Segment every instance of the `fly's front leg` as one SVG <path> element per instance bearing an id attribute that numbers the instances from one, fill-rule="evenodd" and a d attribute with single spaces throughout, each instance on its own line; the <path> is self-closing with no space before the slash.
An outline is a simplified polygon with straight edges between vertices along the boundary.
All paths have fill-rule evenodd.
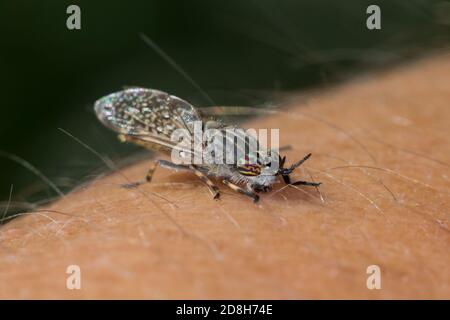
<path id="1" fill-rule="evenodd" d="M 302 181 L 299 181 L 291 183 L 291 185 L 300 185 L 309 186 L 318 187 L 322 184 L 319 182 L 315 183 L 317 182 Z"/>
<path id="2" fill-rule="evenodd" d="M 253 202 L 256 203 L 259 201 L 259 196 L 255 193 L 253 191 L 244 189 L 228 180 L 224 179 L 226 180 L 223 180 L 223 183 L 233 190 L 237 192 L 241 193 L 253 199 Z"/>
<path id="3" fill-rule="evenodd" d="M 190 165 L 189 168 L 206 184 L 209 190 L 213 196 L 213 199 L 218 199 L 220 196 L 220 192 L 218 187 L 201 171 L 195 166 L 194 165 Z"/>
<path id="4" fill-rule="evenodd" d="M 316 183 L 317 182 L 301 181 L 291 182 L 291 180 L 289 176 L 282 176 L 284 181 L 287 185 L 301 185 L 317 187 L 321 185 L 321 183 L 320 182 Z"/>
<path id="5" fill-rule="evenodd" d="M 202 172 L 194 165 L 181 165 L 177 164 L 164 160 L 157 160 L 155 167 L 150 169 L 147 175 L 147 181 L 151 180 L 151 178 L 157 165 L 169 169 L 177 171 L 182 170 L 187 170 L 192 171 L 206 184 L 214 199 L 218 199 L 220 197 L 220 193 L 218 187 Z"/>

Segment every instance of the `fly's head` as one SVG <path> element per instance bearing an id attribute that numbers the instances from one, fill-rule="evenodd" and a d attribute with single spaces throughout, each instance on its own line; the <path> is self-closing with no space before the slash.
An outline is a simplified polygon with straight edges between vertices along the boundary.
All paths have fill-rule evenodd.
<path id="1" fill-rule="evenodd" d="M 255 158 L 246 156 L 243 158 L 238 160 L 237 165 L 237 170 L 242 177 L 248 182 L 251 189 L 256 192 L 268 192 L 272 190 L 272 185 L 277 182 L 278 162 L 279 156 L 269 152 L 263 155 L 260 151 Z"/>
<path id="2" fill-rule="evenodd" d="M 265 157 L 258 156 L 256 161 L 252 162 L 246 157 L 238 161 L 237 170 L 245 179 L 252 190 L 256 192 L 267 192 L 272 190 L 272 185 L 276 183 L 279 177 L 281 177 L 285 183 L 290 185 L 305 184 L 305 181 L 291 182 L 290 175 L 293 171 L 310 158 L 311 154 L 307 155 L 302 159 L 293 164 L 290 167 L 284 168 L 286 157 L 282 157 L 273 151 L 272 154 L 268 153 Z M 321 184 L 312 182 L 307 184 L 313 186 L 318 186 Z"/>

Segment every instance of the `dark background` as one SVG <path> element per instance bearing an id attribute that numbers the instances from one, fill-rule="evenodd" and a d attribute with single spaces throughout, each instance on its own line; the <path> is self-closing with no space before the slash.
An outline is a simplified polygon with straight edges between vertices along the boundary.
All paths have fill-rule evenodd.
<path id="1" fill-rule="evenodd" d="M 259 105 L 279 92 L 292 92 L 314 87 L 331 85 L 372 68 L 388 67 L 448 46 L 450 38 L 450 1 L 417 0 L 358 1 L 314 0 L 295 1 L 243 0 L 222 1 L 204 0 L 176 1 L 159 0 L 101 1 L 1 0 L 0 7 L 1 50 L 0 55 L 0 118 L 0 150 L 23 158 L 45 174 L 65 192 L 105 168 L 104 164 L 90 152 L 57 129 L 63 128 L 113 160 L 123 159 L 125 154 L 134 153 L 135 147 L 118 143 L 113 133 L 99 124 L 91 108 L 95 100 L 124 86 L 141 86 L 159 89 L 181 97 L 196 105 L 210 104 L 199 91 L 168 64 L 140 38 L 139 33 L 144 33 L 152 39 L 186 71 L 217 104 Z M 0 209 L 2 214 L 13 184 L 13 200 L 31 203 L 55 197 L 55 193 L 33 173 L 0 154 L 0 200 L 4 200 Z M 374 3 L 381 7 L 382 29 L 373 31 L 366 29 L 366 7 Z M 81 30 L 66 29 L 66 7 L 75 3 L 81 7 Z M 9 208 L 11 213 L 22 210 L 21 204 L 13 202 Z"/>

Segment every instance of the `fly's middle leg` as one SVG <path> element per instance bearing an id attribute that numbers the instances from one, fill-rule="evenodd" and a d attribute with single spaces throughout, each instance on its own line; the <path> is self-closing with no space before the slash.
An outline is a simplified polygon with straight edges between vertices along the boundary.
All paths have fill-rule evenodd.
<path id="1" fill-rule="evenodd" d="M 128 189 L 132 188 L 135 188 L 147 182 L 148 183 L 150 183 L 152 179 L 154 173 L 159 163 L 159 161 L 153 161 L 152 163 L 151 161 L 150 167 L 145 178 L 145 180 L 141 181 L 140 181 L 124 184 L 121 186 Z"/>
<path id="2" fill-rule="evenodd" d="M 297 181 L 290 184 L 293 185 L 300 185 L 309 186 L 318 187 L 322 184 L 320 182 L 316 182 L 302 181 Z"/>
<path id="3" fill-rule="evenodd" d="M 223 183 L 233 190 L 240 193 L 245 195 L 253 199 L 253 202 L 256 203 L 259 201 L 259 196 L 255 193 L 252 191 L 244 189 L 228 180 L 224 179 L 226 180 L 223 180 Z"/>
<path id="4" fill-rule="evenodd" d="M 218 199 L 220 196 L 220 192 L 218 187 L 201 171 L 195 166 L 194 165 L 190 165 L 189 168 L 206 184 L 209 190 L 213 196 L 213 199 Z"/>

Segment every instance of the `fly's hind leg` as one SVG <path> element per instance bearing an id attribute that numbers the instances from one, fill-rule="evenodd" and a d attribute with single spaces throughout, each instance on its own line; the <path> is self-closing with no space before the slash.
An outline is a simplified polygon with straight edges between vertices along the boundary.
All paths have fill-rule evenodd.
<path id="1" fill-rule="evenodd" d="M 226 180 L 223 180 L 223 183 L 233 190 L 240 193 L 245 195 L 253 199 L 253 202 L 256 203 L 259 201 L 259 196 L 255 193 L 249 190 L 244 189 L 228 180 L 224 179 Z"/>
<path id="2" fill-rule="evenodd" d="M 206 184 L 213 197 L 213 199 L 218 199 L 220 196 L 220 192 L 218 187 L 201 171 L 195 166 L 194 165 L 190 165 L 189 168 Z"/>
<path id="3" fill-rule="evenodd" d="M 163 160 L 158 160 L 154 162 L 153 162 L 148 171 L 146 176 L 146 180 L 147 182 L 151 182 L 153 175 L 155 171 L 158 166 L 168 169 L 177 171 L 182 170 L 190 170 L 189 166 L 185 165 L 176 164 L 169 161 Z"/>
<path id="4" fill-rule="evenodd" d="M 158 167 L 159 161 L 156 161 L 152 162 L 148 170 L 147 174 L 145 178 L 146 182 L 150 183 L 153 177 L 153 175 L 157 167 Z"/>
<path id="5" fill-rule="evenodd" d="M 152 180 L 154 173 L 158 166 L 177 171 L 180 170 L 189 170 L 189 166 L 175 164 L 171 162 L 164 160 L 158 160 L 151 162 L 151 163 L 144 181 L 140 181 L 126 184 L 122 185 L 122 187 L 127 188 L 134 188 L 139 186 L 145 183 L 150 183 Z"/>
<path id="6" fill-rule="evenodd" d="M 213 196 L 213 199 L 217 199 L 220 197 L 220 193 L 218 187 L 201 171 L 195 166 L 193 165 L 181 165 L 177 164 L 167 161 L 163 160 L 159 160 L 158 162 L 159 166 L 169 169 L 177 171 L 182 170 L 189 170 L 195 173 L 206 185 Z M 149 178 L 151 181 L 151 177 L 153 174 L 154 170 L 152 171 L 152 167 L 147 175 L 147 182 Z"/>
<path id="7" fill-rule="evenodd" d="M 159 163 L 159 161 L 153 161 L 152 163 L 151 161 L 150 167 L 144 180 L 133 182 L 121 185 L 124 188 L 130 189 L 135 188 L 147 182 L 148 183 L 150 183 L 152 179 L 154 171 L 155 171 Z"/>
<path id="8" fill-rule="evenodd" d="M 214 199 L 218 199 L 220 195 L 219 189 L 214 184 L 209 178 L 194 165 L 182 165 L 173 163 L 169 161 L 163 160 L 157 160 L 152 163 L 148 171 L 146 176 L 145 181 L 136 182 L 123 185 L 123 187 L 128 188 L 133 188 L 138 186 L 146 182 L 151 182 L 155 171 L 158 166 L 168 169 L 177 171 L 184 170 L 192 171 L 206 184 Z"/>

